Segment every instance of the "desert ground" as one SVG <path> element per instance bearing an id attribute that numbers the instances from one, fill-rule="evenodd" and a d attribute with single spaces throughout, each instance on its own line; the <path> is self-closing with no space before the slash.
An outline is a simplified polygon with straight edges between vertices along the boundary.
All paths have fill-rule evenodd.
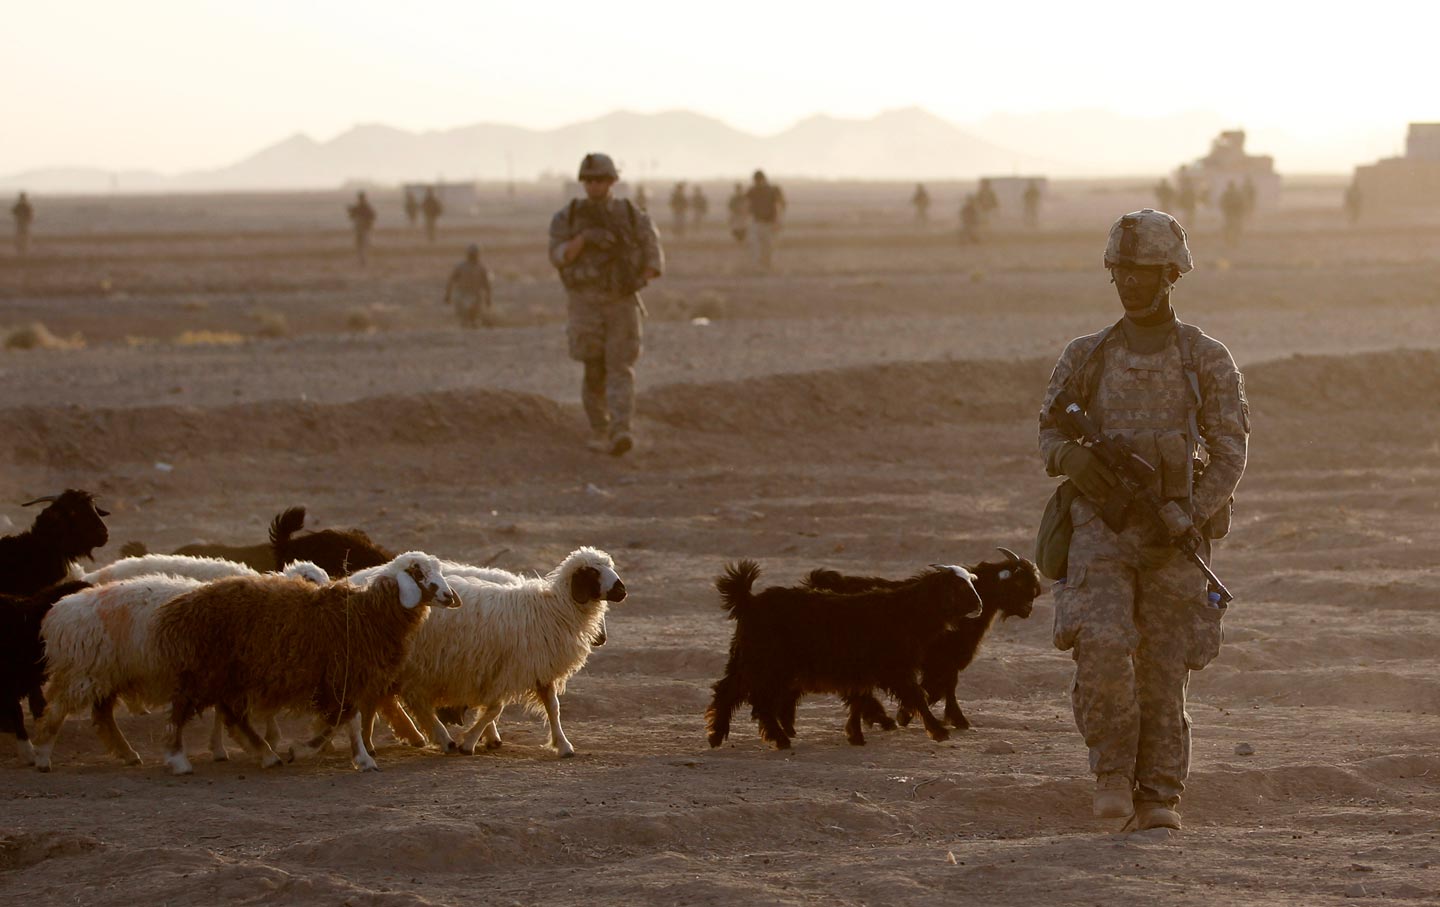
<path id="1" fill-rule="evenodd" d="M 83 716 L 69 720 L 50 775 L 21 767 L 6 743 L 0 761 L 0 901 L 17 904 L 626 904 L 1289 904 L 1440 903 L 1440 225 L 1373 213 L 1352 230 L 1340 216 L 1340 181 L 1295 183 L 1237 247 L 1226 247 L 1210 211 L 1191 227 L 1197 267 L 1176 289 L 1179 314 L 1226 343 L 1245 372 L 1254 417 L 1250 467 L 1239 489 L 1236 524 L 1213 563 L 1235 594 L 1220 658 L 1190 680 L 1194 751 L 1182 832 L 1123 833 L 1120 822 L 1092 820 L 1085 752 L 1069 712 L 1070 658 L 1052 648 L 1049 594 L 1028 620 L 997 623 L 959 689 L 974 728 L 935 744 L 915 726 L 846 744 L 839 701 L 813 696 L 803 704 L 793 751 L 769 750 L 742 709 L 725 746 L 708 748 L 701 718 L 730 636 L 711 582 L 728 560 L 757 558 L 771 583 L 790 583 L 815 566 L 903 576 L 930 562 L 979 562 L 1003 545 L 1027 553 L 1051 487 L 1035 452 L 1035 416 L 1048 371 L 1065 342 L 1120 315 L 1100 257 L 1111 219 L 1150 202 L 1142 181 L 1056 184 L 1038 232 L 1001 219 L 977 247 L 957 242 L 954 213 L 962 186 L 933 186 L 932 226 L 913 224 L 905 185 L 793 184 L 774 274 L 754 274 L 719 218 L 679 239 L 662 212 L 668 271 L 649 292 L 636 452 L 620 460 L 586 451 L 577 364 L 565 358 L 562 291 L 544 256 L 544 229 L 561 196 L 550 187 L 488 188 L 479 213 L 446 217 L 435 245 L 404 225 L 396 196 L 381 192 L 372 264 L 355 266 L 340 194 L 38 199 L 34 252 L 25 262 L 0 249 L 0 425 L 0 527 L 14 532 L 33 517 L 19 502 L 71 486 L 93 490 L 112 513 L 104 563 L 131 539 L 165 551 L 196 540 L 256 544 L 281 508 L 306 504 L 313 528 L 360 526 L 387 547 L 543 573 L 580 544 L 609 550 L 632 594 L 610 611 L 609 641 L 570 684 L 561 712 L 578 757 L 562 761 L 546 749 L 543 718 L 508 710 L 502 749 L 469 757 L 404 747 L 379 734 L 380 774 L 359 774 L 339 752 L 262 772 L 252 759 L 209 763 L 195 731 L 196 775 L 174 779 L 161 764 L 162 713 L 120 717 L 146 765 L 125 768 L 105 754 Z M 495 273 L 498 326 L 466 332 L 439 302 L 446 274 L 473 240 Z M 718 214 L 727 187 L 706 186 Z"/>

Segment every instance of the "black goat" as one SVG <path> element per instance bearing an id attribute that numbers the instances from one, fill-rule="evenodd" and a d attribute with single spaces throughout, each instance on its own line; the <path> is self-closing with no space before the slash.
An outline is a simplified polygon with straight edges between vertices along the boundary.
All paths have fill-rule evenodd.
<path id="1" fill-rule="evenodd" d="M 947 629 L 957 627 L 980 602 L 968 575 L 947 567 L 929 570 L 902 587 L 848 594 L 796 587 L 772 587 L 753 595 L 751 589 L 760 572 L 758 564 L 749 560 L 730 565 L 716 583 L 725 609 L 736 624 L 726 673 L 713 687 L 715 695 L 706 713 L 708 741 L 713 748 L 727 739 L 734 708 L 748 699 L 763 738 L 782 750 L 790 746 L 795 701 L 804 693 L 834 693 L 853 704 L 876 688 L 888 691 L 922 718 L 931 739 L 944 740 L 949 734 L 930 712 L 916 678 L 927 642 Z M 845 729 L 851 743 L 864 744 L 857 709 Z"/>
<path id="2" fill-rule="evenodd" d="M 929 705 L 944 700 L 944 719 L 956 729 L 972 727 L 955 698 L 959 674 L 972 662 L 984 637 L 997 616 L 1029 618 L 1034 602 L 1043 590 L 1037 566 L 1006 548 L 1000 548 L 1007 558 L 1002 562 L 983 562 L 968 568 L 976 577 L 975 587 L 983 603 L 979 619 L 966 621 L 933 640 L 926 649 L 922 664 L 921 683 Z M 811 588 L 850 593 L 871 589 L 892 589 L 913 581 L 844 575 L 828 570 L 814 570 L 803 582 Z M 851 703 L 852 722 L 861 719 L 888 729 L 895 727 L 873 694 Z M 913 718 L 913 711 L 902 703 L 895 718 L 904 726 Z"/>
<path id="3" fill-rule="evenodd" d="M 41 628 L 42 621 L 55 602 L 67 595 L 89 587 L 88 582 L 66 581 L 29 596 L 0 595 L 0 733 L 10 733 L 16 737 L 18 755 L 24 764 L 34 764 L 34 754 L 26 731 L 20 700 L 28 697 L 33 719 L 40 719 L 46 702 L 40 692 L 46 678 L 46 666 Z"/>
<path id="4" fill-rule="evenodd" d="M 377 545 L 361 530 L 322 530 L 295 536 L 303 527 L 306 514 L 305 507 L 292 507 L 277 515 L 270 526 L 269 535 L 277 570 L 296 560 L 308 560 L 325 570 L 333 577 L 345 576 L 358 570 L 387 564 L 397 556 Z"/>
<path id="5" fill-rule="evenodd" d="M 48 503 L 25 532 L 0 538 L 0 594 L 27 596 L 66 579 L 73 564 L 81 558 L 91 558 L 95 549 L 108 543 L 108 531 L 102 518 L 110 514 L 95 505 L 93 494 L 82 490 L 68 489 L 61 494 L 39 498 L 22 505 L 27 507 L 39 503 Z"/>

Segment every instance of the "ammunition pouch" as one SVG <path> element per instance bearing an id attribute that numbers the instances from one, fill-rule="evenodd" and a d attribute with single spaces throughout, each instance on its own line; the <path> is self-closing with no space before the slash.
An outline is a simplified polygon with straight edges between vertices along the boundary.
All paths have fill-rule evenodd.
<path id="1" fill-rule="evenodd" d="M 1038 568 L 1043 575 L 1055 580 L 1065 577 L 1068 566 L 1068 554 L 1073 531 L 1071 505 L 1079 493 L 1072 481 L 1066 480 L 1056 487 L 1043 512 L 1036 538 L 1035 559 Z"/>

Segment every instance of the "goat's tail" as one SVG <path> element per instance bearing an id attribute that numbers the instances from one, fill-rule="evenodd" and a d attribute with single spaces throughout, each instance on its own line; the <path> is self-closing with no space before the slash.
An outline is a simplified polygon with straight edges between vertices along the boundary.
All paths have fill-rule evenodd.
<path id="1" fill-rule="evenodd" d="M 731 619 L 736 619 L 740 612 L 751 602 L 751 588 L 761 572 L 757 562 L 750 560 L 743 560 L 736 564 L 727 564 L 724 575 L 717 579 L 715 585 L 721 595 L 723 607 Z"/>
<path id="2" fill-rule="evenodd" d="M 288 549 L 291 536 L 303 528 L 307 510 L 302 506 L 288 508 L 275 517 L 270 526 L 269 537 L 277 564 L 283 568 L 286 563 L 285 555 Z"/>

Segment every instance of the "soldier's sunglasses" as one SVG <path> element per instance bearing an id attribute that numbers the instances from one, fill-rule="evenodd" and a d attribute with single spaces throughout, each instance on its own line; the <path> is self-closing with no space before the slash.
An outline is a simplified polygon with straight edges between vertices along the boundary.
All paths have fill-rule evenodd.
<path id="1" fill-rule="evenodd" d="M 593 176 L 581 178 L 583 183 L 606 183 L 613 182 L 612 178 L 604 176 Z"/>

